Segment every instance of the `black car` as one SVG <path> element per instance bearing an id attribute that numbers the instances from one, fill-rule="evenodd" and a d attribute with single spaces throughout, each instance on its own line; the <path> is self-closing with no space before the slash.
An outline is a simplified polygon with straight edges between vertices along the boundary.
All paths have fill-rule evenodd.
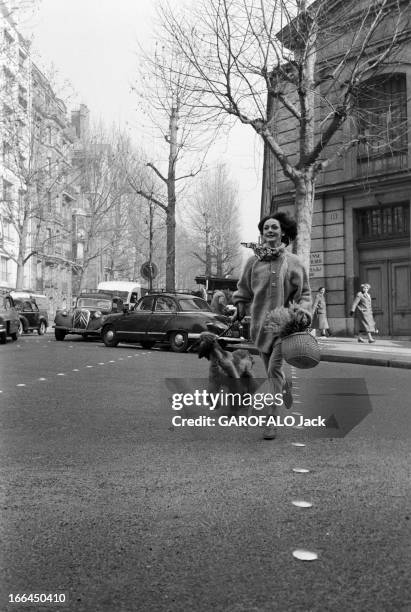
<path id="1" fill-rule="evenodd" d="M 13 298 L 16 309 L 18 313 L 20 322 L 19 327 L 19 335 L 36 330 L 39 335 L 42 335 L 46 333 L 48 325 L 48 314 L 47 310 L 48 300 L 45 295 L 32 294 L 25 292 L 13 291 L 11 294 Z"/>
<path id="2" fill-rule="evenodd" d="M 75 302 L 75 306 L 71 309 L 61 309 L 57 310 L 54 321 L 54 326 L 55 339 L 62 342 L 67 334 L 75 334 L 80 335 L 84 338 L 93 337 L 99 337 L 101 329 L 108 315 L 114 312 L 122 312 L 123 303 L 120 298 L 96 292 L 79 294 Z"/>
<path id="3" fill-rule="evenodd" d="M 238 331 L 228 330 L 228 325 L 230 321 L 227 317 L 213 313 L 205 300 L 190 294 L 168 293 L 151 293 L 141 298 L 133 311 L 126 311 L 121 314 L 108 316 L 105 320 L 101 332 L 102 339 L 107 347 L 115 347 L 119 342 L 134 343 L 139 343 L 145 348 L 152 348 L 157 341 L 168 344 L 174 352 L 185 352 L 191 343 L 195 342 L 202 332 L 209 330 L 215 333 L 219 334 L 227 330 L 230 342 L 240 341 L 240 335 Z"/>

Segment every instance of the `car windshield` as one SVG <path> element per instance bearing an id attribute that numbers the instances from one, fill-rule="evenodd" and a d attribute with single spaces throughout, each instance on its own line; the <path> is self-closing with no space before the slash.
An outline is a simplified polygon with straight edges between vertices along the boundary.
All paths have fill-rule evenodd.
<path id="1" fill-rule="evenodd" d="M 106 300 L 95 298 L 79 298 L 77 301 L 77 308 L 89 308 L 97 310 L 111 310 L 112 305 L 110 300 Z"/>
<path id="2" fill-rule="evenodd" d="M 211 309 L 206 301 L 200 298 L 194 296 L 191 298 L 180 298 L 179 301 L 180 309 L 183 311 L 205 311 L 210 312 Z"/>

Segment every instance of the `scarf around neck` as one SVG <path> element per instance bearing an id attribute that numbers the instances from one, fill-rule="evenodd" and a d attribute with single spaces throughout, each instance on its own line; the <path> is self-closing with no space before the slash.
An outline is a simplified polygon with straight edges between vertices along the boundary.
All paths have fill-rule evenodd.
<path id="1" fill-rule="evenodd" d="M 247 248 L 251 248 L 254 252 L 255 256 L 261 261 L 270 261 L 278 257 L 284 253 L 286 247 L 283 243 L 278 247 L 272 247 L 256 244 L 258 243 L 240 243 Z"/>

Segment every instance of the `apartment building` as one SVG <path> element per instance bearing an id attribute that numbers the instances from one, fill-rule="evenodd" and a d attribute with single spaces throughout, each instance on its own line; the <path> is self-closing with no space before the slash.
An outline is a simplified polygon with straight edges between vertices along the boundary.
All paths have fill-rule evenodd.
<path id="1" fill-rule="evenodd" d="M 396 53 L 380 67 L 379 73 L 361 83 L 357 100 L 357 120 L 346 121 L 331 143 L 328 152 L 332 156 L 342 142 L 354 142 L 359 133 L 364 136 L 363 141 L 347 148 L 346 154 L 337 157 L 317 178 L 311 239 L 311 284 L 314 290 L 324 285 L 326 289 L 330 326 L 336 333 L 353 334 L 353 321 L 348 315 L 353 298 L 362 282 L 370 283 L 376 322 L 381 334 L 398 337 L 411 335 L 411 276 L 410 237 L 411 161 L 410 119 L 411 115 L 411 66 L 409 60 L 411 54 L 410 5 L 406 2 L 400 2 L 403 13 L 401 23 L 393 17 L 387 20 L 385 27 L 380 29 L 369 54 L 380 52 L 389 46 L 395 28 L 402 29 L 396 40 Z M 294 185 L 285 177 L 278 162 L 267 149 L 265 155 L 261 214 L 280 209 L 294 211 Z M 276 108 L 274 130 L 280 144 L 287 153 L 296 152 L 296 125 L 288 112 Z M 349 46 L 354 24 L 350 25 L 343 38 L 332 48 L 325 43 L 319 52 L 318 75 L 324 67 L 336 66 Z M 325 121 L 330 108 L 319 94 L 316 106 L 316 126 L 318 135 L 320 123 Z M 342 4 L 335 1 L 329 4 L 333 11 L 333 22 L 337 23 Z M 361 1 L 352 4 L 358 12 L 365 4 Z M 269 105 L 276 105 L 277 101 L 270 98 Z M 333 101 L 338 104 L 338 90 Z"/>
<path id="2" fill-rule="evenodd" d="M 2 2 L 0 8 L 1 23 L 0 38 L 0 68 L 3 74 L 2 84 L 0 88 L 0 125 L 1 147 L 0 170 L 1 189 L 0 212 L 0 287 L 27 289 L 48 295 L 50 314 L 63 303 L 70 303 L 72 292 L 72 273 L 76 266 L 72 256 L 72 212 L 79 194 L 75 174 L 71 165 L 73 145 L 76 140 L 76 133 L 63 100 L 56 95 L 54 86 L 42 71 L 31 61 L 29 44 L 19 33 L 17 24 Z"/>
<path id="3" fill-rule="evenodd" d="M 22 258 L 22 254 L 19 250 L 22 223 L 19 223 L 19 214 L 25 191 L 25 183 L 19 169 L 29 155 L 30 103 L 30 76 L 31 64 L 29 44 L 19 33 L 15 23 L 4 4 L 0 2 L 0 199 L 0 288 L 16 288 L 17 276 L 17 260 Z M 23 231 L 30 233 L 32 225 L 28 219 Z M 31 279 L 27 271 L 23 284 L 30 284 Z"/>

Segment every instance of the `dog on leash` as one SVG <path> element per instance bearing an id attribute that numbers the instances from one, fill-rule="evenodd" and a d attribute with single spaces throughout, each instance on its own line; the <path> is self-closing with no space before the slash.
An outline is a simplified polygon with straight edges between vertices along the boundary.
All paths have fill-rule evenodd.
<path id="1" fill-rule="evenodd" d="M 238 349 L 231 352 L 225 350 L 220 344 L 216 334 L 209 332 L 202 332 L 196 346 L 199 358 L 205 358 L 210 361 L 209 372 L 209 387 L 208 391 L 211 393 L 218 393 L 222 391 L 226 393 L 235 394 L 253 393 L 258 388 L 259 384 L 254 380 L 255 378 L 253 371 L 254 360 L 250 352 L 244 349 Z M 238 400 L 233 400 L 230 406 L 233 409 L 241 407 L 241 400 L 236 396 Z"/>

